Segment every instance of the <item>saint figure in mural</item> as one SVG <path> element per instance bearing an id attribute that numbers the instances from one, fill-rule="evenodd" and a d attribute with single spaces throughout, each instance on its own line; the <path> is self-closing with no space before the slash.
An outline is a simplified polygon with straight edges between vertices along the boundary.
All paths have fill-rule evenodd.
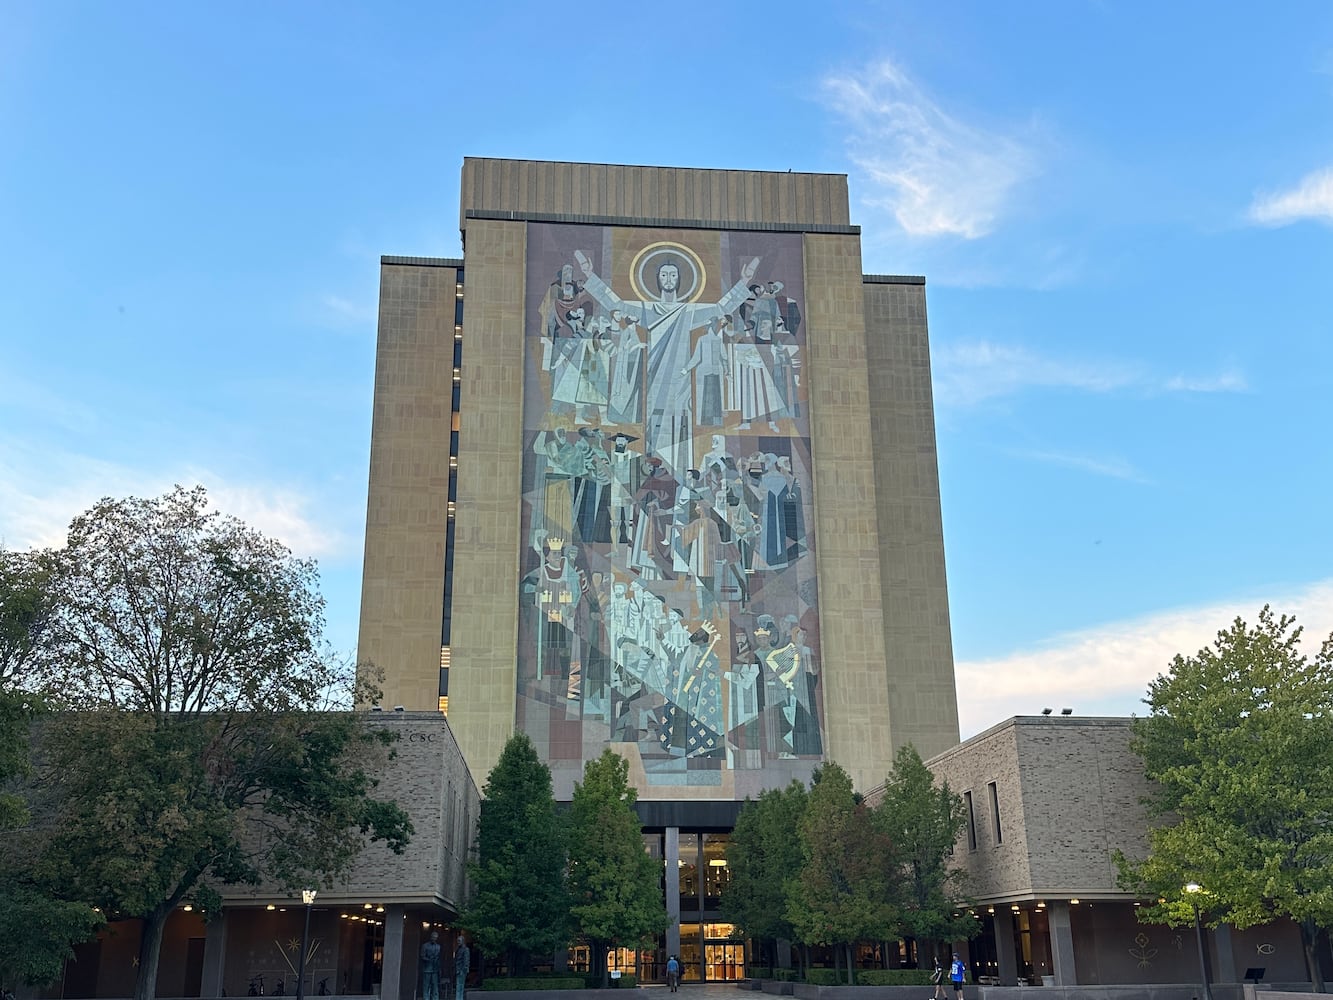
<path id="1" fill-rule="evenodd" d="M 759 258 L 753 258 L 743 266 L 740 279 L 715 303 L 692 302 L 680 298 L 681 266 L 668 256 L 656 267 L 657 299 L 625 302 L 594 271 L 590 259 L 581 251 L 575 251 L 575 258 L 586 279 L 585 291 L 608 312 L 617 310 L 648 332 L 645 408 L 646 450 L 662 457 L 676 474 L 681 474 L 693 464 L 693 453 L 690 381 L 681 375 L 691 357 L 690 333 L 736 310 L 750 294 L 748 284 L 759 266 Z"/>

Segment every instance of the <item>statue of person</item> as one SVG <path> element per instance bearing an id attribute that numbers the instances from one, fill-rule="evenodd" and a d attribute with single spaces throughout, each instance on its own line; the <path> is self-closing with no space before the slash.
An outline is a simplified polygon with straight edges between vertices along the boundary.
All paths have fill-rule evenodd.
<path id="1" fill-rule="evenodd" d="M 428 940 L 421 945 L 420 956 L 423 1000 L 440 1000 L 440 978 L 441 948 L 438 931 L 432 930 Z"/>

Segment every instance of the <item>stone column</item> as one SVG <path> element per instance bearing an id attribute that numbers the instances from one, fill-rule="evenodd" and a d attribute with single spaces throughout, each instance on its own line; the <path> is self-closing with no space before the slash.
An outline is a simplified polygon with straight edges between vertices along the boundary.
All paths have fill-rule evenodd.
<path id="1" fill-rule="evenodd" d="M 226 965 L 226 926 L 230 916 L 230 911 L 224 909 L 218 917 L 206 923 L 201 990 L 200 997 L 213 998 L 222 997 L 225 984 L 224 978 Z"/>
<path id="2" fill-rule="evenodd" d="M 666 934 L 666 949 L 668 957 L 673 954 L 679 956 L 680 948 L 679 827 L 668 827 L 665 832 L 664 882 L 668 923 Z"/>
<path id="3" fill-rule="evenodd" d="M 1048 902 L 1047 913 L 1055 986 L 1077 986 L 1077 974 L 1075 964 L 1069 903 L 1065 901 Z"/>
<path id="4" fill-rule="evenodd" d="M 997 907 L 993 918 L 997 956 L 997 975 L 1000 986 L 1016 986 L 1018 981 L 1017 970 L 1017 961 L 1015 947 L 1013 912 L 1007 907 Z"/>
<path id="5" fill-rule="evenodd" d="M 1231 926 L 1222 924 L 1212 930 L 1213 982 L 1218 983 L 1230 983 L 1240 980 L 1245 970 L 1238 967 L 1235 960 Z"/>
<path id="6" fill-rule="evenodd" d="M 405 908 L 403 904 L 390 904 L 386 909 L 384 927 L 384 939 L 381 970 L 381 994 L 382 1000 L 399 1000 L 403 997 L 404 931 Z"/>

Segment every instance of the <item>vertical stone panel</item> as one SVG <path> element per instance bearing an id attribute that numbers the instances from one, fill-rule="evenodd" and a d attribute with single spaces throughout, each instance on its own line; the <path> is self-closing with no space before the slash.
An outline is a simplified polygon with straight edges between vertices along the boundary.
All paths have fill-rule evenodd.
<path id="1" fill-rule="evenodd" d="M 924 283 L 866 283 L 864 287 L 871 405 L 870 426 L 874 444 L 877 527 L 890 706 L 895 746 L 910 742 L 927 758 L 955 744 L 958 738 L 957 708 L 944 555 Z"/>
<path id="2" fill-rule="evenodd" d="M 824 674 L 829 756 L 848 770 L 859 789 L 881 782 L 893 747 L 885 668 L 878 553 L 872 542 L 877 528 L 872 434 L 865 416 L 870 407 L 859 239 L 855 236 L 805 235 L 810 396 L 814 465 L 820 604 L 824 638 Z"/>
<path id="3" fill-rule="evenodd" d="M 456 271 L 454 267 L 384 263 L 382 267 L 365 553 L 358 658 L 384 670 L 383 701 L 389 707 L 400 704 L 412 709 L 436 709 L 438 695 L 448 477 L 448 451 Z"/>
<path id="4" fill-rule="evenodd" d="M 459 745 L 474 774 L 488 774 L 513 727 L 515 690 L 513 681 L 517 638 L 515 599 L 518 587 L 521 439 L 524 259 L 526 242 L 524 223 L 471 220 L 468 225 L 463 367 L 454 572 L 452 665 L 450 679 L 450 700 L 464 706 L 452 723 Z M 566 179 L 573 179 L 566 165 Z"/>

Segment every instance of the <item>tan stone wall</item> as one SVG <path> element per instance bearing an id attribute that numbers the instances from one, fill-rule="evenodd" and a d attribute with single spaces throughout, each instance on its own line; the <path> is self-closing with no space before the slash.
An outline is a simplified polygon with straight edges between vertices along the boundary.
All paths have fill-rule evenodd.
<path id="1" fill-rule="evenodd" d="M 976 848 L 971 850 L 966 830 L 955 850 L 954 859 L 968 874 L 967 892 L 981 904 L 994 899 L 1025 896 L 1030 893 L 1032 880 L 1029 867 L 1024 805 L 1015 731 L 1010 720 L 927 762 L 938 780 L 946 781 L 954 794 L 971 794 Z M 988 788 L 989 782 L 995 782 L 1001 810 L 1001 842 L 997 844 L 994 832 L 994 815 L 990 807 Z"/>
<path id="2" fill-rule="evenodd" d="M 804 241 L 808 364 L 805 371 L 809 381 L 819 596 L 828 756 L 846 768 L 859 789 L 881 782 L 892 755 L 893 737 L 884 669 L 885 656 L 878 552 L 873 541 L 877 530 L 872 430 L 865 418 L 870 409 L 859 237 L 807 234 Z"/>
<path id="3" fill-rule="evenodd" d="M 1144 852 L 1149 820 L 1140 800 L 1150 790 L 1139 760 L 1129 749 L 1130 719 L 1021 717 L 1010 719 L 928 762 L 932 772 L 958 793 L 972 792 L 978 848 L 971 852 L 964 836 L 954 858 L 969 873 L 971 893 L 981 902 L 1001 898 L 1132 898 L 1118 887 L 1112 853 L 1116 848 L 1133 856 Z M 1003 843 L 996 844 L 987 783 L 996 782 Z"/>
<path id="4" fill-rule="evenodd" d="M 327 904 L 350 903 L 432 902 L 452 910 L 461 905 L 467 889 L 465 867 L 479 813 L 479 793 L 446 721 L 438 712 L 404 713 L 370 713 L 368 720 L 397 732 L 400 738 L 393 744 L 393 756 L 377 761 L 372 773 L 378 780 L 375 797 L 393 800 L 408 812 L 415 831 L 404 854 L 396 854 L 382 844 L 367 845 L 348 873 L 331 886 L 317 886 L 320 900 Z M 299 895 L 283 894 L 275 884 L 252 888 L 232 887 L 223 892 L 227 905 L 262 905 L 273 902 L 299 905 Z"/>
<path id="5" fill-rule="evenodd" d="M 1119 892 L 1112 852 L 1118 848 L 1134 856 L 1145 852 L 1149 818 L 1140 800 L 1150 791 L 1140 758 L 1129 749 L 1131 733 L 1128 719 L 1049 718 L 1018 726 L 1017 753 L 1023 780 L 1022 790 L 1034 890 L 1057 896 L 1075 890 L 1084 895 Z"/>
<path id="6" fill-rule="evenodd" d="M 456 269 L 452 267 L 388 264 L 382 264 L 367 519 L 358 660 L 375 664 L 385 673 L 383 704 L 421 711 L 437 708 L 442 617 Z"/>
<path id="7" fill-rule="evenodd" d="M 470 260 L 473 249 L 466 214 L 469 210 L 559 214 L 623 218 L 630 225 L 635 220 L 691 220 L 744 223 L 793 223 L 807 225 L 845 225 L 849 223 L 846 175 L 791 172 L 786 173 L 470 158 L 465 158 L 462 175 L 460 228 L 469 230 L 466 251 Z"/>
<path id="8" fill-rule="evenodd" d="M 870 429 L 873 446 L 879 566 L 883 608 L 890 720 L 894 747 L 910 742 L 926 758 L 958 743 L 957 706 L 945 566 L 924 283 L 865 283 L 864 288 L 870 397 Z"/>
<path id="9" fill-rule="evenodd" d="M 526 229 L 524 222 L 473 221 L 468 228 L 465 282 L 461 415 L 452 609 L 450 699 L 455 735 L 474 774 L 484 781 L 512 731 L 515 718 L 521 499 L 523 353 Z"/>

